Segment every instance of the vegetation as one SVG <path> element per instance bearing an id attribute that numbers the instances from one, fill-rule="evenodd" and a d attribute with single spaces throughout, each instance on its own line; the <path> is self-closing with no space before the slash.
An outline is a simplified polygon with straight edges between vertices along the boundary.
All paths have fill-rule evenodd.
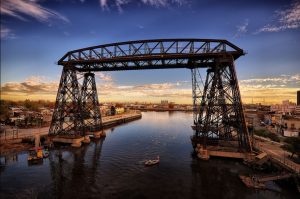
<path id="1" fill-rule="evenodd" d="M 300 137 L 289 137 L 285 139 L 285 143 L 287 143 L 282 146 L 283 149 L 292 153 L 291 157 L 293 157 L 295 153 L 299 158 L 300 156 Z"/>
<path id="2" fill-rule="evenodd" d="M 54 108 L 54 102 L 47 101 L 43 100 L 33 101 L 26 99 L 28 100 L 22 101 L 14 101 L 4 100 L 0 100 L 0 120 L 3 121 L 7 120 L 9 117 L 9 108 L 12 107 L 18 106 L 22 106 L 27 109 L 31 111 L 39 111 L 39 108 L 45 107 L 46 108 L 50 108 L 48 109 Z"/>
<path id="3" fill-rule="evenodd" d="M 260 129 L 258 130 L 254 130 L 254 134 L 259 136 L 271 139 L 271 140 L 276 142 L 280 142 L 280 137 L 279 139 L 278 135 L 275 134 L 268 131 L 264 129 Z"/>

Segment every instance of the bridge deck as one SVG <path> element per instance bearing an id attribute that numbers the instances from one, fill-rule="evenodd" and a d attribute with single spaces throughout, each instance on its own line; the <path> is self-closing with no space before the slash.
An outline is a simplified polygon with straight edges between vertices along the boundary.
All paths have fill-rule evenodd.
<path id="1" fill-rule="evenodd" d="M 223 56 L 228 55 L 234 59 L 236 59 L 245 54 L 244 51 L 226 40 L 204 39 L 158 39 L 154 40 L 143 40 L 115 43 L 89 47 L 67 52 L 58 62 L 59 65 L 67 66 L 75 69 L 79 71 L 106 71 L 129 70 L 152 69 L 179 68 L 187 68 L 206 67 L 215 65 L 215 62 Z"/>

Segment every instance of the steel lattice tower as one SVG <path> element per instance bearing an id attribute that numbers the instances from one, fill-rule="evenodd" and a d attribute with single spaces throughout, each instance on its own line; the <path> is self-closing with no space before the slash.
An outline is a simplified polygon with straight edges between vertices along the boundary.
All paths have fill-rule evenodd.
<path id="1" fill-rule="evenodd" d="M 246 126 L 238 83 L 233 58 L 230 56 L 223 56 L 223 57 L 216 59 L 216 65 L 207 69 L 205 82 L 203 88 L 200 86 L 202 79 L 198 73 L 198 69 L 192 69 L 192 76 L 194 107 L 194 115 L 195 133 L 192 139 L 194 146 L 198 143 L 203 144 L 205 148 L 208 145 L 216 145 L 221 141 L 237 141 L 238 143 L 239 151 L 248 152 L 252 151 L 252 148 L 249 134 Z"/>
<path id="2" fill-rule="evenodd" d="M 81 114 L 80 93 L 79 86 L 77 78 L 77 74 L 75 70 L 72 69 L 67 66 L 64 66 L 62 73 L 60 82 L 57 94 L 56 102 L 51 124 L 49 131 L 49 135 L 70 135 L 72 136 L 83 135 L 83 122 Z"/>
<path id="3" fill-rule="evenodd" d="M 92 132 L 102 130 L 102 124 L 101 113 L 100 113 L 98 97 L 97 92 L 95 78 L 95 74 L 90 72 L 84 74 L 84 78 L 82 87 L 81 91 L 82 113 L 85 129 Z"/>

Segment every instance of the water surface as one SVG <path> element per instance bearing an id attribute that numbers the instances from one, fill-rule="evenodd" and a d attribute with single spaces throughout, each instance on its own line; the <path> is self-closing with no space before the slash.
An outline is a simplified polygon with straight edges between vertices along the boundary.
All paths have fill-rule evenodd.
<path id="1" fill-rule="evenodd" d="M 62 147 L 52 150 L 49 158 L 44 160 L 43 164 L 30 166 L 27 164 L 27 152 L 17 154 L 17 160 L 6 164 L 3 157 L 1 158 L 0 177 L 0 198 L 113 198 L 134 198 L 138 199 L 169 198 L 175 199 L 184 198 L 209 198 L 213 199 L 230 198 L 263 198 L 274 199 L 297 198 L 297 191 L 287 187 L 282 187 L 271 182 L 270 187 L 275 191 L 265 190 L 256 191 L 246 188 L 238 178 L 238 174 L 248 174 L 253 172 L 240 162 L 222 159 L 211 159 L 207 162 L 191 157 L 192 147 L 190 142 L 192 113 L 176 112 L 143 112 L 142 119 L 107 130 L 107 137 L 103 140 L 93 141 L 80 148 Z M 161 160 L 160 164 L 152 167 L 144 167 L 143 162 L 147 159 L 154 159 L 158 154 Z"/>

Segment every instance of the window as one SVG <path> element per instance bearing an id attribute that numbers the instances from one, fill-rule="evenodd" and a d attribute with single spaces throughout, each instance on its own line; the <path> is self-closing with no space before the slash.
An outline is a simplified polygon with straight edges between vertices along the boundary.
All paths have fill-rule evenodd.
<path id="1" fill-rule="evenodd" d="M 295 124 L 293 122 L 291 125 L 291 129 L 295 129 Z"/>

